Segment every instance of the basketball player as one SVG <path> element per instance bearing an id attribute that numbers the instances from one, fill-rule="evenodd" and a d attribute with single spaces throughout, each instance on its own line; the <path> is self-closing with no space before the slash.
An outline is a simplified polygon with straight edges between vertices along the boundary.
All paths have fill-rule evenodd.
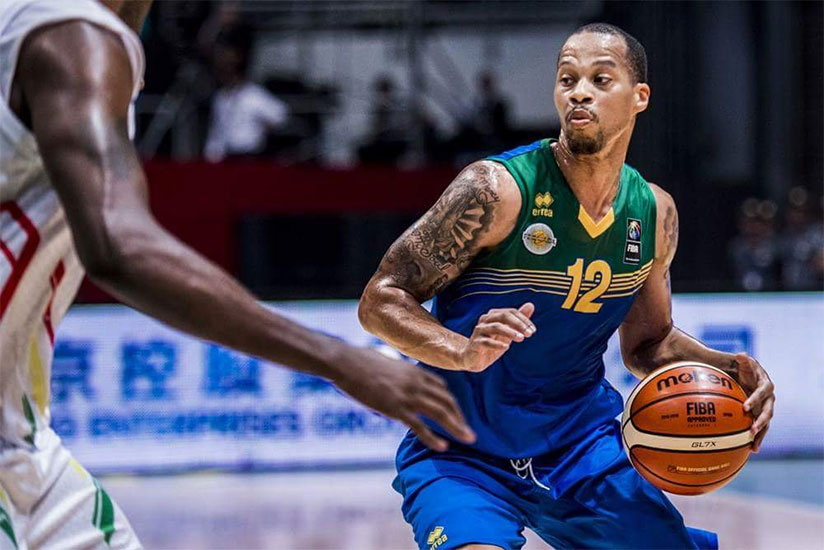
<path id="1" fill-rule="evenodd" d="M 164 232 L 148 211 L 144 173 L 129 137 L 130 105 L 141 87 L 144 59 L 136 32 L 149 9 L 149 2 L 133 0 L 107 1 L 105 6 L 94 0 L 0 0 L 0 291 L 0 549 L 130 549 L 140 547 L 124 516 L 97 482 L 68 454 L 49 425 L 48 393 L 54 333 L 80 283 L 84 267 L 93 280 L 121 300 L 177 329 L 302 371 L 329 378 L 350 395 L 374 409 L 408 424 L 427 445 L 443 451 L 447 443 L 422 424 L 419 413 L 436 420 L 459 441 L 471 442 L 474 437 L 441 379 L 420 369 L 309 331 L 268 311 L 228 275 Z M 179 208 L 197 208 L 197 196 Z"/>
<path id="2" fill-rule="evenodd" d="M 521 548 L 527 526 L 555 548 L 713 548 L 718 542 L 713 533 L 685 528 L 682 518 L 663 493 L 641 478 L 622 451 L 617 415 L 623 410 L 621 397 L 604 378 L 603 354 L 610 336 L 619 329 L 624 362 L 639 378 L 669 361 L 694 360 L 714 365 L 735 376 L 749 394 L 744 408 L 754 414 L 755 451 L 760 446 L 773 412 L 773 385 L 762 367 L 753 358 L 710 350 L 672 325 L 669 269 L 677 245 L 678 223 L 673 198 L 624 163 L 637 114 L 646 109 L 649 99 L 644 48 L 616 26 L 598 24 L 581 27 L 565 42 L 558 59 L 553 99 L 561 121 L 560 138 L 540 141 L 473 164 L 460 174 L 434 206 L 392 245 L 361 298 L 360 319 L 367 329 L 444 376 L 479 438 L 473 446 L 454 445 L 446 454 L 433 454 L 409 433 L 398 450 L 395 488 L 404 496 L 403 512 L 421 549 L 455 549 Z M 436 296 L 431 316 L 420 304 Z"/>

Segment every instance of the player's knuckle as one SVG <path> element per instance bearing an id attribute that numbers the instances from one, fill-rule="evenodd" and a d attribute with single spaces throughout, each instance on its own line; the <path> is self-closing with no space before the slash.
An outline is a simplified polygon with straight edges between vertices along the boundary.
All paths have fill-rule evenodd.
<path id="1" fill-rule="evenodd" d="M 507 325 L 502 322 L 498 321 L 497 321 L 493 323 L 492 322 L 491 327 L 497 331 L 507 333 L 510 329 Z"/>

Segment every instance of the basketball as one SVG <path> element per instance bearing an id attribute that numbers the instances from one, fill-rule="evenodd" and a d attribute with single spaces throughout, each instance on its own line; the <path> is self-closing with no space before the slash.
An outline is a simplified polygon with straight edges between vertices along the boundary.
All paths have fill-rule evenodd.
<path id="1" fill-rule="evenodd" d="M 622 433 L 626 451 L 633 465 L 640 474 L 658 488 L 678 495 L 695 495 L 707 493 L 721 487 L 733 479 L 745 465 L 750 455 L 753 437 L 750 431 L 753 420 L 742 408 L 747 395 L 735 380 L 719 369 L 698 362 L 678 362 L 663 367 L 650 374 L 635 387 L 627 400 L 622 419 Z"/>

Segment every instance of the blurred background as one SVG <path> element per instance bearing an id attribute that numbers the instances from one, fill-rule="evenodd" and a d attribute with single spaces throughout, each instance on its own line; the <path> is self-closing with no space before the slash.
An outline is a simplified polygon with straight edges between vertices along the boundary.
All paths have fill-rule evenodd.
<path id="1" fill-rule="evenodd" d="M 156 0 L 141 35 L 147 56 L 145 87 L 137 105 L 137 145 L 144 159 L 154 213 L 173 233 L 231 272 L 274 308 L 308 325 L 358 344 L 394 352 L 359 328 L 354 303 L 389 244 L 430 205 L 464 165 L 491 154 L 559 133 L 552 97 L 557 52 L 569 34 L 583 24 L 601 20 L 624 28 L 645 46 L 649 63 L 650 109 L 639 116 L 627 162 L 673 195 L 680 211 L 681 239 L 672 271 L 675 322 L 717 349 L 752 352 L 777 381 L 778 413 L 763 451 L 728 488 L 708 496 L 678 501 L 689 522 L 721 531 L 728 548 L 823 548 L 824 540 L 824 220 L 821 213 L 824 182 L 824 43 L 822 2 L 681 2 L 382 0 Z M 390 489 L 392 453 L 404 430 L 354 405 L 324 381 L 297 374 L 184 337 L 118 305 L 88 282 L 61 329 L 53 368 L 54 426 L 77 457 L 96 474 L 112 474 L 103 481 L 131 518 L 148 548 L 412 548 L 411 533 L 402 521 L 398 496 Z M 633 385 L 613 341 L 607 354 L 608 377 L 626 395 Z M 178 475 L 217 469 L 221 474 Z M 546 547 L 531 538 L 528 548 Z M 122 477 L 134 473 L 161 477 Z"/>

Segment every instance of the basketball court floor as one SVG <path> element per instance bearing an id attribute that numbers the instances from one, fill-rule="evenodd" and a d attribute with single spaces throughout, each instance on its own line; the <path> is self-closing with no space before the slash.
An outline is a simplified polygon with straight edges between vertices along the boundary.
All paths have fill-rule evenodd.
<path id="1" fill-rule="evenodd" d="M 399 507 L 400 498 L 390 487 L 393 471 L 387 468 L 370 470 L 231 474 L 213 472 L 183 475 L 142 477 L 104 477 L 103 484 L 126 512 L 147 549 L 162 550 L 344 549 L 373 550 L 414 549 L 411 531 L 402 519 Z M 824 550 L 824 460 L 752 460 L 732 484 L 708 496 L 673 498 L 689 524 L 718 532 L 723 550 Z M 526 549 L 536 550 L 550 547 L 528 532 Z"/>

